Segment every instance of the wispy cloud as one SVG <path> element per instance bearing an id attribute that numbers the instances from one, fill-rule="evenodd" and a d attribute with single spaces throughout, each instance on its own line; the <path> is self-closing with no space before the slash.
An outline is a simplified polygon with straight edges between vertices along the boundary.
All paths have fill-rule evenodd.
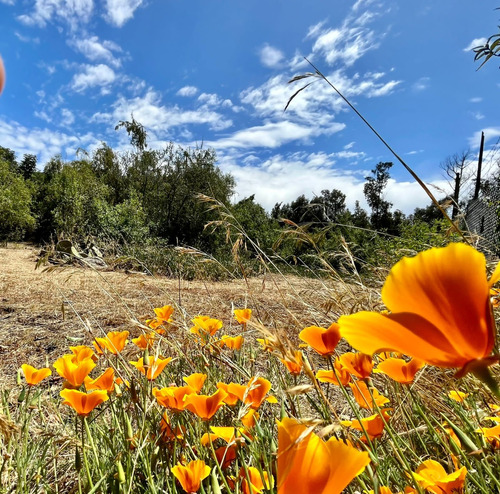
<path id="1" fill-rule="evenodd" d="M 276 68 L 281 67 L 284 57 L 283 53 L 278 49 L 267 44 L 259 51 L 260 60 L 263 65 L 270 68 Z"/>
<path id="2" fill-rule="evenodd" d="M 120 67 L 121 63 L 121 59 L 114 54 L 123 52 L 119 45 L 111 41 L 107 40 L 100 41 L 98 37 L 94 35 L 95 36 L 82 37 L 80 33 L 78 36 L 73 36 L 68 43 L 89 60 L 93 62 L 103 61 L 116 68 Z"/>
<path id="3" fill-rule="evenodd" d="M 140 7 L 144 0 L 105 0 L 105 7 L 106 11 L 105 15 L 105 19 L 112 24 L 118 27 L 122 27 L 126 22 L 133 18 L 135 10 Z"/>
<path id="4" fill-rule="evenodd" d="M 186 97 L 191 97 L 195 96 L 198 92 L 198 88 L 197 88 L 193 86 L 184 86 L 178 90 L 176 94 L 179 96 Z"/>
<path id="5" fill-rule="evenodd" d="M 481 136 L 481 132 L 484 132 L 485 138 L 485 144 L 492 140 L 500 140 L 500 127 L 488 127 L 481 130 L 476 131 L 468 140 L 470 148 L 475 149 L 479 148 L 480 144 Z"/>
<path id="6" fill-rule="evenodd" d="M 18 16 L 18 20 L 26 25 L 44 27 L 51 21 L 56 20 L 67 24 L 73 29 L 80 25 L 88 23 L 92 15 L 94 5 L 93 0 L 36 0 L 33 11 L 29 13 Z"/>
<path id="7" fill-rule="evenodd" d="M 465 52 L 469 52 L 473 49 L 481 45 L 483 45 L 487 42 L 487 38 L 483 37 L 481 38 L 476 38 L 471 41 L 463 50 Z"/>
<path id="8" fill-rule="evenodd" d="M 419 92 L 426 90 L 429 86 L 430 84 L 430 78 L 428 77 L 420 77 L 417 81 L 413 83 L 412 88 L 414 91 Z"/>
<path id="9" fill-rule="evenodd" d="M 32 37 L 24 35 L 23 35 L 17 31 L 14 32 L 14 33 L 17 38 L 22 42 L 25 43 L 29 43 L 34 42 L 32 43 L 39 44 L 40 42 L 40 38 L 38 37 Z"/>
<path id="10" fill-rule="evenodd" d="M 100 64 L 96 65 L 85 65 L 82 72 L 74 75 L 71 84 L 72 89 L 78 92 L 83 92 L 90 87 L 101 86 L 108 86 L 114 82 L 116 78 L 115 72 L 108 66 L 104 64 Z"/>

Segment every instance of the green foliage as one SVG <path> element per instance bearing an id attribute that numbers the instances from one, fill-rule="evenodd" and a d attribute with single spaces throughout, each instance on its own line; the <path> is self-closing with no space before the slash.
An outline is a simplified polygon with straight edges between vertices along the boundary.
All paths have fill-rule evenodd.
<path id="1" fill-rule="evenodd" d="M 30 211 L 32 197 L 30 189 L 25 182 L 23 177 L 12 171 L 10 163 L 0 159 L 0 239 L 1 241 L 22 239 L 26 232 L 32 230 L 35 224 L 35 220 Z"/>

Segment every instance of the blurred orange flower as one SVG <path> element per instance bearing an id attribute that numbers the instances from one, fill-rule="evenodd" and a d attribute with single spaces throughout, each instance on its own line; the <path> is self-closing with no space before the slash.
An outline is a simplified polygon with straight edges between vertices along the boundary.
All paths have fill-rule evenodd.
<path id="1" fill-rule="evenodd" d="M 219 342 L 221 346 L 225 346 L 230 349 L 235 350 L 240 350 L 244 340 L 243 336 L 239 335 L 240 336 L 231 337 L 227 335 L 224 335 Z"/>
<path id="2" fill-rule="evenodd" d="M 84 382 L 85 387 L 87 391 L 96 390 L 94 389 L 103 390 L 110 392 L 114 390 L 115 380 L 115 374 L 114 369 L 110 367 L 106 369 L 104 373 L 95 379 L 90 378 L 89 376 L 85 377 Z"/>
<path id="3" fill-rule="evenodd" d="M 137 361 L 130 361 L 129 363 L 132 365 L 150 381 L 156 379 L 166 366 L 172 359 L 172 357 L 170 357 L 163 359 L 153 356 L 147 356 L 147 363 L 144 363 L 144 358 L 142 357 Z"/>
<path id="4" fill-rule="evenodd" d="M 56 361 L 53 366 L 60 376 L 61 376 L 72 386 L 76 388 L 80 387 L 84 381 L 85 378 L 96 365 L 94 361 L 90 358 L 88 358 L 76 363 L 73 361 L 74 355 L 70 354 L 63 356 Z"/>
<path id="5" fill-rule="evenodd" d="M 304 425 L 291 418 L 284 418 L 278 425 L 278 449 L 277 468 L 278 494 L 300 493 L 305 494 L 340 494 L 353 478 L 361 473 L 370 461 L 368 453 L 360 451 L 337 440 L 333 437 L 325 442 Z"/>
<path id="6" fill-rule="evenodd" d="M 301 351 L 296 351 L 291 359 L 280 359 L 281 361 L 292 375 L 297 376 L 301 373 L 303 365 L 303 359 Z"/>
<path id="7" fill-rule="evenodd" d="M 387 410 L 381 410 L 383 417 L 379 414 L 375 414 L 365 418 L 362 418 L 359 422 L 358 420 L 350 421 L 341 421 L 341 424 L 344 426 L 353 428 L 367 434 L 369 439 L 373 440 L 382 436 L 385 424 L 390 418 L 386 411 Z M 366 442 L 366 438 L 364 436 L 360 439 Z"/>
<path id="8" fill-rule="evenodd" d="M 329 356 L 333 354 L 337 345 L 341 338 L 339 330 L 339 325 L 336 323 L 332 323 L 328 329 L 321 327 L 313 326 L 307 327 L 299 333 L 299 338 L 306 343 L 318 353 L 323 356 Z"/>
<path id="9" fill-rule="evenodd" d="M 408 384 L 412 383 L 416 374 L 425 364 L 425 363 L 417 359 L 412 359 L 408 362 L 402 359 L 394 358 L 390 357 L 382 361 L 374 371 L 376 373 L 382 373 L 387 375 L 393 380 L 402 384 Z"/>
<path id="10" fill-rule="evenodd" d="M 204 461 L 200 460 L 193 460 L 185 466 L 179 463 L 171 469 L 172 475 L 178 480 L 185 492 L 190 494 L 195 493 L 200 489 L 201 481 L 207 477 L 211 473 L 211 468 L 206 465 Z"/>
<path id="11" fill-rule="evenodd" d="M 259 469 L 252 467 L 247 467 L 245 473 L 245 469 L 243 466 L 240 470 L 239 475 L 242 480 L 241 488 L 242 487 L 243 494 L 260 494 L 264 489 L 269 490 L 273 487 L 273 480 L 272 476 L 270 477 L 268 473 L 264 471 L 260 473 Z"/>
<path id="12" fill-rule="evenodd" d="M 476 432 L 480 432 L 493 449 L 500 449 L 500 424 L 489 428 L 482 427 L 476 430 Z"/>
<path id="13" fill-rule="evenodd" d="M 434 460 L 430 459 L 422 463 L 413 474 L 416 481 L 420 486 L 428 492 L 435 494 L 455 494 L 463 492 L 465 483 L 465 478 L 468 470 L 463 467 L 448 475 L 441 464 Z"/>
<path id="14" fill-rule="evenodd" d="M 404 258 L 392 268 L 382 290 L 382 300 L 393 313 L 386 315 L 370 312 L 363 312 L 339 318 L 341 334 L 354 348 L 368 354 L 389 350 L 397 351 L 436 366 L 460 369 L 459 376 L 471 371 L 485 368 L 498 359 L 490 356 L 495 341 L 495 325 L 490 302 L 490 287 L 500 279 L 500 263 L 488 283 L 485 256 L 466 244 L 452 243 L 443 248 L 433 248 L 418 254 L 412 258 Z"/>
<path id="15" fill-rule="evenodd" d="M 156 332 L 150 332 L 152 333 L 145 334 L 141 334 L 139 337 L 132 339 L 132 343 L 133 343 L 142 350 L 151 349 L 154 343 L 154 340 L 156 336 Z"/>
<path id="16" fill-rule="evenodd" d="M 351 380 L 351 374 L 344 368 L 339 360 L 335 359 L 333 366 L 334 366 L 334 370 L 320 370 L 317 372 L 316 377 L 320 382 L 325 382 L 332 383 L 336 385 L 340 385 L 346 386 Z"/>
<path id="17" fill-rule="evenodd" d="M 184 399 L 184 405 L 185 409 L 189 410 L 203 420 L 210 420 L 221 407 L 224 406 L 224 400 L 227 395 L 223 390 L 220 389 L 212 395 L 201 395 L 193 394 L 187 395 Z"/>
<path id="18" fill-rule="evenodd" d="M 111 331 L 113 332 L 108 332 L 106 338 L 95 338 L 94 345 L 98 353 L 103 353 L 104 349 L 108 350 L 110 352 L 115 355 L 121 352 L 124 348 L 127 342 L 127 339 L 129 335 L 129 331 L 124 331 L 120 332 L 116 331 Z"/>
<path id="19" fill-rule="evenodd" d="M 352 391 L 354 397 L 359 406 L 366 409 L 373 410 L 375 404 L 379 407 L 383 406 L 390 401 L 388 398 L 380 394 L 376 388 L 372 387 L 369 389 L 367 385 L 364 381 L 357 381 L 354 383 L 349 383 L 349 386 Z"/>
<path id="20" fill-rule="evenodd" d="M 246 325 L 250 319 L 252 314 L 252 310 L 248 308 L 244 308 L 246 309 L 234 309 L 234 315 L 237 322 L 241 324 Z"/>
<path id="21" fill-rule="evenodd" d="M 38 384 L 47 377 L 51 375 L 52 371 L 48 368 L 44 368 L 38 369 L 28 364 L 21 365 L 21 366 L 26 382 L 29 386 L 33 386 Z"/>
<path id="22" fill-rule="evenodd" d="M 373 362 L 372 357 L 366 354 L 360 353 L 346 352 L 339 357 L 339 360 L 344 369 L 348 371 L 352 375 L 360 379 L 368 378 L 371 375 L 373 367 Z"/>
<path id="23" fill-rule="evenodd" d="M 199 316 L 191 320 L 195 324 L 191 329 L 190 327 L 190 332 L 199 336 L 204 337 L 208 336 L 208 335 L 212 336 L 223 326 L 223 322 L 220 320 L 211 318 L 208 316 Z"/>
<path id="24" fill-rule="evenodd" d="M 469 394 L 464 392 L 455 390 L 451 390 L 448 394 L 448 398 L 458 403 L 464 403 L 466 398 L 470 395 Z"/>
<path id="25" fill-rule="evenodd" d="M 103 390 L 99 390 L 87 393 L 72 389 L 65 389 L 60 392 L 60 396 L 64 399 L 63 404 L 68 405 L 76 411 L 78 415 L 84 417 L 88 415 L 93 411 L 95 407 L 108 400 L 108 396 L 107 392 Z"/>
<path id="26" fill-rule="evenodd" d="M 173 429 L 171 425 L 170 418 L 165 411 L 160 422 L 160 427 L 162 439 L 167 442 L 178 441 L 182 441 L 186 430 L 184 426 L 178 426 Z"/>

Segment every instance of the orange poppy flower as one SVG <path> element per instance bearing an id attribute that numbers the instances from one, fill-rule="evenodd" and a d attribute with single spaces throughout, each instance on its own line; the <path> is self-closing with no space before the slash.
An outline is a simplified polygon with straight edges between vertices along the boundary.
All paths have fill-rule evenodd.
<path id="1" fill-rule="evenodd" d="M 246 325 L 250 319 L 252 314 L 252 310 L 248 308 L 244 308 L 246 309 L 234 309 L 234 315 L 237 322 L 241 324 Z"/>
<path id="2" fill-rule="evenodd" d="M 334 366 L 334 370 L 319 370 L 316 375 L 316 378 L 321 382 L 325 382 L 332 383 L 336 385 L 341 385 L 346 386 L 351 380 L 351 374 L 344 368 L 339 359 L 335 359 L 333 366 Z"/>
<path id="3" fill-rule="evenodd" d="M 170 322 L 170 319 L 174 311 L 173 307 L 169 305 L 166 305 L 160 308 L 155 308 L 154 310 L 156 317 L 156 319 L 162 323 L 166 322 Z"/>
<path id="4" fill-rule="evenodd" d="M 129 363 L 132 365 L 150 381 L 156 379 L 166 366 L 172 359 L 172 356 L 165 359 L 160 359 L 162 358 L 151 356 L 147 356 L 147 363 L 144 363 L 144 358 L 142 357 L 137 361 L 130 361 Z"/>
<path id="5" fill-rule="evenodd" d="M 99 390 L 87 393 L 72 389 L 65 389 L 60 392 L 60 396 L 64 399 L 63 404 L 71 406 L 80 416 L 85 417 L 91 413 L 94 408 L 109 399 L 107 392 L 103 390 Z"/>
<path id="6" fill-rule="evenodd" d="M 113 332 L 108 332 L 106 338 L 95 338 L 94 345 L 98 351 L 98 353 L 102 353 L 104 349 L 108 350 L 112 354 L 116 355 L 122 351 L 127 343 L 127 339 L 129 335 L 129 331 L 124 331 L 120 332 L 116 331 L 111 331 Z"/>
<path id="7" fill-rule="evenodd" d="M 139 348 L 143 350 L 150 349 L 152 348 L 156 335 L 155 331 L 147 334 L 141 334 L 139 337 L 132 339 L 132 343 L 133 343 Z"/>
<path id="8" fill-rule="evenodd" d="M 229 445 L 222 446 L 216 449 L 215 448 L 215 453 L 216 459 L 218 463 L 224 470 L 231 466 L 231 464 L 237 459 L 238 445 L 234 443 Z"/>
<path id="9" fill-rule="evenodd" d="M 303 359 L 302 354 L 299 350 L 294 353 L 293 359 L 280 359 L 281 361 L 292 375 L 297 376 L 301 373 L 303 365 Z"/>
<path id="10" fill-rule="evenodd" d="M 245 472 L 244 466 L 240 470 L 239 475 L 242 480 L 241 488 L 242 487 L 243 494 L 260 494 L 264 489 L 269 490 L 273 487 L 273 478 L 269 476 L 267 472 L 263 471 L 262 474 L 257 468 L 253 467 L 247 467 Z"/>
<path id="11" fill-rule="evenodd" d="M 239 336 L 231 337 L 227 335 L 225 335 L 221 338 L 220 343 L 220 345 L 223 346 L 225 345 L 228 348 L 234 350 L 240 350 L 243 342 L 244 340 L 243 336 Z"/>
<path id="12" fill-rule="evenodd" d="M 368 453 L 360 451 L 333 438 L 325 442 L 305 426 L 290 418 L 284 418 L 278 425 L 277 481 L 278 485 L 278 494 L 288 494 L 294 492 L 305 494 L 340 494 L 353 478 L 361 473 L 370 461 Z"/>
<path id="13" fill-rule="evenodd" d="M 45 368 L 37 369 L 33 366 L 26 364 L 22 364 L 21 368 L 23 372 L 26 382 L 29 386 L 33 386 L 38 384 L 44 379 L 52 374 L 52 372 L 49 368 Z"/>
<path id="14" fill-rule="evenodd" d="M 402 384 L 408 384 L 412 383 L 416 374 L 425 364 L 421 361 L 417 359 L 412 359 L 408 362 L 402 359 L 394 358 L 390 357 L 382 361 L 374 371 L 376 373 L 382 373 L 387 375 L 393 380 Z"/>
<path id="15" fill-rule="evenodd" d="M 365 418 L 362 418 L 359 422 L 358 420 L 350 421 L 341 421 L 341 425 L 353 428 L 367 434 L 370 440 L 373 440 L 382 436 L 385 425 L 385 422 L 389 421 L 389 416 L 385 410 L 381 410 L 384 417 L 383 419 L 379 414 L 375 414 Z M 360 438 L 364 441 L 366 441 L 365 437 Z"/>
<path id="16" fill-rule="evenodd" d="M 367 384 L 363 381 L 357 381 L 354 383 L 349 383 L 349 386 L 352 391 L 354 397 L 359 406 L 366 409 L 373 410 L 375 404 L 379 407 L 383 406 L 390 401 L 388 398 L 380 394 L 377 389 L 372 387 L 369 390 Z"/>
<path id="17" fill-rule="evenodd" d="M 187 395 L 184 399 L 184 403 L 185 409 L 189 410 L 203 420 L 210 420 L 221 407 L 224 406 L 224 400 L 227 395 L 223 390 L 220 389 L 212 395 L 201 395 L 193 394 Z"/>
<path id="18" fill-rule="evenodd" d="M 480 432 L 493 449 L 500 449 L 500 424 L 490 428 L 482 427 L 476 430 L 476 432 Z"/>
<path id="19" fill-rule="evenodd" d="M 166 442 L 179 441 L 183 440 L 186 428 L 182 426 L 178 426 L 174 428 L 172 428 L 169 417 L 167 412 L 164 413 L 160 422 L 160 428 L 162 439 Z"/>
<path id="20" fill-rule="evenodd" d="M 175 412 L 182 412 L 185 408 L 185 397 L 193 393 L 193 389 L 189 386 L 177 387 L 168 387 L 160 389 L 157 388 L 153 388 L 152 393 L 155 398 L 160 405 L 170 409 Z"/>
<path id="21" fill-rule="evenodd" d="M 241 422 L 244 427 L 249 428 L 250 428 L 254 427 L 259 416 L 258 412 L 256 412 L 256 410 L 250 408 L 241 418 Z"/>
<path id="22" fill-rule="evenodd" d="M 199 316 L 191 320 L 195 324 L 191 329 L 190 327 L 190 332 L 199 336 L 205 337 L 209 335 L 212 336 L 222 327 L 223 323 L 221 320 L 211 318 L 208 316 Z"/>
<path id="23" fill-rule="evenodd" d="M 393 492 L 389 487 L 385 486 L 379 486 L 378 489 L 378 494 L 398 494 Z M 368 494 L 375 494 L 375 492 L 374 490 L 370 490 L 369 492 L 368 490 Z M 400 492 L 399 494 L 401 494 Z"/>
<path id="24" fill-rule="evenodd" d="M 84 360 L 88 358 L 92 358 L 92 360 L 97 361 L 97 356 L 93 350 L 89 347 L 84 345 L 74 346 L 68 348 L 72 351 L 74 355 L 73 360 L 75 363 Z"/>
<path id="25" fill-rule="evenodd" d="M 229 406 L 234 406 L 238 401 L 244 394 L 246 390 L 246 386 L 241 385 L 233 383 L 228 384 L 220 382 L 216 385 L 218 389 L 221 389 L 226 392 L 227 395 L 223 402 Z M 232 391 L 229 390 L 230 385 Z"/>
<path id="26" fill-rule="evenodd" d="M 346 352 L 339 357 L 339 360 L 344 369 L 348 371 L 351 374 L 360 379 L 368 378 L 371 375 L 373 367 L 373 361 L 370 355 L 360 353 Z"/>
<path id="27" fill-rule="evenodd" d="M 198 393 L 199 393 L 203 386 L 208 376 L 205 374 L 199 373 L 195 373 L 183 378 L 187 385 L 192 388 L 193 392 Z"/>
<path id="28" fill-rule="evenodd" d="M 259 378 L 253 377 L 245 387 L 237 384 L 231 383 L 228 386 L 228 393 L 235 395 L 245 404 L 254 409 L 258 409 L 262 403 L 266 398 L 267 393 L 271 390 L 271 383 L 267 379 L 260 377 Z M 277 401 L 274 397 L 268 397 L 266 401 L 275 402 Z"/>
<path id="29" fill-rule="evenodd" d="M 266 338 L 257 338 L 256 340 L 261 346 L 263 350 L 272 353 L 276 347 L 276 346 L 275 342 L 270 339 Z"/>
<path id="30" fill-rule="evenodd" d="M 336 323 L 332 323 L 328 329 L 321 327 L 313 326 L 307 327 L 299 333 L 299 338 L 306 343 L 318 353 L 323 356 L 329 356 L 333 354 L 337 345 L 341 338 L 339 330 L 339 325 Z"/>
<path id="31" fill-rule="evenodd" d="M 483 369 L 497 359 L 488 358 L 494 345 L 495 335 L 495 325 L 489 298 L 490 287 L 500 279 L 500 263 L 488 283 L 485 256 L 466 244 L 452 243 L 446 247 L 430 249 L 411 258 L 404 258 L 392 268 L 382 290 L 382 300 L 393 313 L 386 315 L 370 312 L 362 312 L 348 316 L 342 316 L 339 320 L 342 335 L 354 348 L 368 354 L 389 350 L 397 351 L 436 366 L 461 369 L 458 375 L 463 375 L 469 371 Z"/>
<path id="32" fill-rule="evenodd" d="M 96 390 L 94 389 L 103 390 L 110 392 L 114 390 L 115 380 L 115 374 L 114 369 L 110 367 L 106 369 L 104 373 L 95 379 L 90 378 L 89 376 L 85 377 L 84 382 L 85 387 L 87 391 Z"/>
<path id="33" fill-rule="evenodd" d="M 430 459 L 421 464 L 413 475 L 417 483 L 428 492 L 436 494 L 455 494 L 464 491 L 465 479 L 468 470 L 464 467 L 457 470 L 451 474 L 447 474 L 445 470 L 441 464 L 434 460 Z"/>
<path id="34" fill-rule="evenodd" d="M 211 468 L 206 465 L 204 461 L 200 460 L 193 460 L 185 466 L 179 463 L 171 469 L 172 475 L 178 480 L 185 492 L 190 493 L 195 493 L 200 489 L 201 481 L 207 477 L 211 473 Z"/>
<path id="35" fill-rule="evenodd" d="M 219 427 L 211 426 L 212 433 L 206 433 L 202 436 L 201 441 L 201 445 L 205 446 L 211 442 L 215 441 L 217 439 L 223 439 L 226 443 L 230 444 L 230 443 L 235 441 L 236 437 L 236 429 L 233 427 Z"/>
<path id="36" fill-rule="evenodd" d="M 88 358 L 76 363 L 73 360 L 75 355 L 64 355 L 55 362 L 53 366 L 60 376 L 61 376 L 72 386 L 76 388 L 80 387 L 84 381 L 85 378 L 96 365 L 92 359 Z"/>

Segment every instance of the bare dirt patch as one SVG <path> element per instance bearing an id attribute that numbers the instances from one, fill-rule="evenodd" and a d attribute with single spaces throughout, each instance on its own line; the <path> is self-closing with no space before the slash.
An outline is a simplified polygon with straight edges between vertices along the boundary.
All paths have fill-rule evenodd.
<path id="1" fill-rule="evenodd" d="M 294 338 L 302 328 L 311 325 L 328 325 L 342 313 L 359 307 L 361 300 L 371 296 L 366 290 L 361 291 L 355 287 L 328 280 L 271 275 L 251 279 L 226 282 L 190 281 L 77 267 L 58 268 L 47 273 L 35 267 L 39 250 L 26 244 L 0 248 L 0 384 L 9 387 L 14 384 L 17 369 L 25 362 L 37 366 L 50 365 L 61 355 L 68 352 L 69 345 L 89 344 L 92 338 L 112 330 L 129 330 L 135 337 L 142 331 L 133 320 L 142 322 L 154 316 L 153 308 L 169 304 L 177 307 L 174 316 L 180 327 L 175 337 L 180 337 L 190 326 L 190 318 L 201 314 L 223 319 L 226 333 L 235 333 L 239 330 L 232 317 L 232 308 L 251 307 L 257 319 L 272 330 L 284 331 Z"/>

